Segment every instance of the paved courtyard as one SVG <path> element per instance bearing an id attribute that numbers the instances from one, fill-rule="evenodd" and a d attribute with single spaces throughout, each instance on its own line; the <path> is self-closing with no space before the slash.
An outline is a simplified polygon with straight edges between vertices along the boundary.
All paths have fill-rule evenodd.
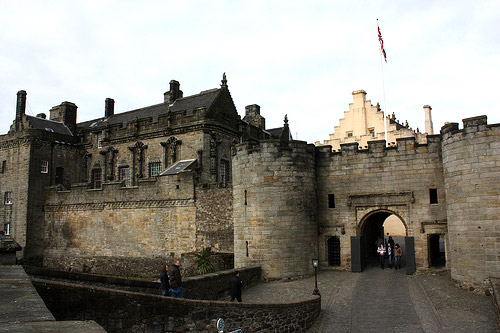
<path id="1" fill-rule="evenodd" d="M 318 276 L 318 285 L 322 298 L 322 311 L 318 319 L 309 332 L 477 332 L 499 332 L 496 322 L 492 296 L 486 296 L 456 287 L 449 277 L 446 271 L 439 270 L 413 275 L 406 275 L 406 270 L 382 269 L 374 262 L 363 273 L 356 273 L 337 271 L 323 271 Z M 314 288 L 314 277 L 295 281 L 264 283 L 243 292 L 243 302 L 275 302 L 297 300 L 310 296 Z"/>

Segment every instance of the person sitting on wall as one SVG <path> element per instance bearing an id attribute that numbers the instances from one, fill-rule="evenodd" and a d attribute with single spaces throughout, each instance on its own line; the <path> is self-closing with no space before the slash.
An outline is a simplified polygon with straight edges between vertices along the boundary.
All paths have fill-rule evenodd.
<path id="1" fill-rule="evenodd" d="M 162 270 L 160 274 L 160 278 L 161 286 L 160 288 L 163 296 L 169 296 L 170 286 L 168 274 L 168 267 L 167 265 L 163 265 L 162 268 Z"/>
<path id="2" fill-rule="evenodd" d="M 174 260 L 171 266 L 168 271 L 168 275 L 170 280 L 171 294 L 172 297 L 177 298 L 183 298 L 182 283 L 181 277 L 180 270 L 179 268 L 180 264 L 179 260 Z"/>
<path id="3" fill-rule="evenodd" d="M 236 298 L 238 302 L 242 302 L 242 296 L 241 298 L 242 292 L 242 281 L 240 278 L 240 272 L 236 270 L 233 276 L 230 280 L 230 284 L 231 302 Z"/>

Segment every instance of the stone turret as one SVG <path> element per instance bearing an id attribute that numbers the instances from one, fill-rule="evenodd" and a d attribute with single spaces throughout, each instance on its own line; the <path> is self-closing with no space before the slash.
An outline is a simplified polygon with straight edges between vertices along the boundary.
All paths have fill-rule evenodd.
<path id="1" fill-rule="evenodd" d="M 442 127 L 441 131 L 442 139 L 442 153 L 444 180 L 446 193 L 448 234 L 449 241 L 447 263 L 451 268 L 451 277 L 459 282 L 478 285 L 484 288 L 488 286 L 488 279 L 492 277 L 500 278 L 500 262 L 498 258 L 498 249 L 500 249 L 500 240 L 498 236 L 498 220 L 500 189 L 498 178 L 500 171 L 500 156 L 498 150 L 500 139 L 500 126 L 488 126 L 486 116 L 463 119 L 463 129 L 460 130 L 457 123 L 449 123 Z"/>
<path id="2" fill-rule="evenodd" d="M 300 141 L 289 141 L 286 147 L 282 146 L 280 139 L 262 142 L 257 146 L 243 143 L 236 146 L 236 154 L 233 158 L 233 210 L 234 232 L 234 263 L 236 268 L 257 264 L 262 266 L 264 279 L 281 279 L 309 275 L 313 273 L 310 261 L 317 251 L 317 228 L 316 215 L 314 146 Z"/>

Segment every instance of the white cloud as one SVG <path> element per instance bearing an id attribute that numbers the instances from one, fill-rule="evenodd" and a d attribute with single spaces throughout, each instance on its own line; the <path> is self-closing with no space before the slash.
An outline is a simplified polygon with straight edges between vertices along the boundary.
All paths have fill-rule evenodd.
<path id="1" fill-rule="evenodd" d="M 145 1 L 138 3 L 130 1 L 55 1 L 41 2 L 30 0 L 21 2 L 0 2 L 0 114 L 4 120 L 0 125 L 0 133 L 6 133 L 15 115 L 16 91 L 26 89 L 32 114 L 44 112 L 66 100 L 78 105 L 78 121 L 87 120 L 103 116 L 105 97 L 115 98 L 117 113 L 161 102 L 171 79 L 179 80 L 185 96 L 218 86 L 223 72 L 227 73 L 230 91 L 241 115 L 246 105 L 258 104 L 269 128 L 281 126 L 285 113 L 289 116 L 292 133 L 309 142 L 326 140 L 352 101 L 351 91 L 363 89 L 373 104 L 384 104 L 376 28 L 376 18 L 380 22 L 389 62 L 383 64 L 387 110 L 415 128 L 424 126 L 422 106 L 429 103 L 432 107 L 435 133 L 446 121 L 461 122 L 462 118 L 484 114 L 488 115 L 490 123 L 500 122 L 497 97 L 500 53 L 500 4 L 496 1 L 475 2 L 429 1 L 408 2 L 378 1 L 341 2 L 337 1 Z"/>

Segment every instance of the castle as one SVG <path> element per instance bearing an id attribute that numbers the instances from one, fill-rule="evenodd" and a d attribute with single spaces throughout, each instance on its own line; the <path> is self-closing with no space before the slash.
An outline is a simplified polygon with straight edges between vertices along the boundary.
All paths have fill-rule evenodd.
<path id="1" fill-rule="evenodd" d="M 76 104 L 64 102 L 50 110 L 50 121 L 42 113 L 36 117 L 25 115 L 26 91 L 18 92 L 16 117 L 9 133 L 0 137 L 0 159 L 2 163 L 0 186 L 4 199 L 1 215 L 6 230 L 24 249 L 18 256 L 24 262 L 56 268 L 105 273 L 117 272 L 124 266 L 130 273 L 143 272 L 165 260 L 208 247 L 222 253 L 234 253 L 234 267 L 261 264 L 266 279 L 290 278 L 312 274 L 311 258 L 316 255 L 322 265 L 354 270 L 371 255 L 374 242 L 384 235 L 384 221 L 390 216 L 396 217 L 405 228 L 406 250 L 414 258 L 416 269 L 430 267 L 437 253 L 444 251 L 453 280 L 481 286 L 489 277 L 500 277 L 500 240 L 498 216 L 500 203 L 500 126 L 487 124 L 486 116 L 464 119 L 462 130 L 457 123 L 446 124 L 438 135 L 431 134 L 430 107 L 426 111 L 426 134 L 411 130 L 407 125 L 398 125 L 393 117 L 388 119 L 395 143 L 377 140 L 380 130 L 365 120 L 366 128 L 374 128 L 363 135 L 376 140 L 356 141 L 357 129 L 336 149 L 327 143 L 318 146 L 291 139 L 286 116 L 283 128 L 267 129 L 258 105 L 247 105 L 243 119 L 237 114 L 224 74 L 221 87 L 184 98 L 178 81 L 171 81 L 163 103 L 119 114 L 114 114 L 114 101 L 106 98 L 104 117 L 81 123 L 76 122 Z M 377 114 L 380 110 L 365 99 L 366 92 L 353 92 L 354 101 Z"/>

